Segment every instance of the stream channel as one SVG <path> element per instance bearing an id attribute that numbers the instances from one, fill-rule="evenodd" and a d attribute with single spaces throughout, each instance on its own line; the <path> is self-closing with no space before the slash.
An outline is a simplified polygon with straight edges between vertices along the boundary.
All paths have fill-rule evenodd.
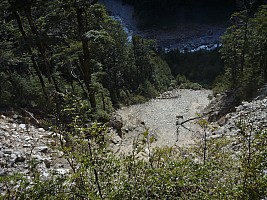
<path id="1" fill-rule="evenodd" d="M 180 50 L 180 52 L 194 52 L 200 50 L 212 50 L 221 45 L 220 42 L 220 38 L 225 31 L 227 26 L 225 22 L 219 23 L 199 23 L 194 22 L 186 21 L 186 23 L 180 23 L 172 27 L 163 27 L 155 26 L 147 28 L 145 27 L 140 28 L 138 25 L 138 21 L 134 15 L 134 7 L 130 5 L 124 3 L 120 0 L 99 0 L 99 3 L 104 4 L 110 16 L 119 22 L 120 22 L 124 30 L 128 36 L 128 40 L 131 41 L 133 35 L 139 35 L 145 38 L 149 39 L 153 39 L 157 41 L 158 45 L 162 49 L 166 52 L 176 49 Z M 181 17 L 179 14 L 175 18 Z"/>

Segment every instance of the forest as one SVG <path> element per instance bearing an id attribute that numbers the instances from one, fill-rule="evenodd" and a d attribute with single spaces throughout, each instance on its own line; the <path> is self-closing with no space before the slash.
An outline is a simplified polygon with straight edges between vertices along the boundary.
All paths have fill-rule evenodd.
<path id="1" fill-rule="evenodd" d="M 200 89 L 204 88 L 213 89 L 214 94 L 226 92 L 234 95 L 238 102 L 251 100 L 256 96 L 257 90 L 267 83 L 267 10 L 266 1 L 218 1 L 204 0 L 200 1 L 150 0 L 145 1 L 133 0 L 125 0 L 125 3 L 134 4 L 135 14 L 139 19 L 143 19 L 142 26 L 146 26 L 152 19 L 156 21 L 163 16 L 170 17 L 179 9 L 185 9 L 185 16 L 197 21 L 202 12 L 193 14 L 186 9 L 208 8 L 208 14 L 203 20 L 210 18 L 218 8 L 223 8 L 218 17 L 229 22 L 229 26 L 221 39 L 222 46 L 212 51 L 203 50 L 192 53 L 175 50 L 165 53 L 158 50 L 157 41 L 146 39 L 134 34 L 132 41 L 128 41 L 121 24 L 109 16 L 103 5 L 98 4 L 97 0 L 52 0 L 48 1 L 36 0 L 2 0 L 0 6 L 0 111 L 17 110 L 27 110 L 40 116 L 44 124 L 52 131 L 62 136 L 58 149 L 63 152 L 72 172 L 64 176 L 53 175 L 49 180 L 43 181 L 35 168 L 37 164 L 32 160 L 30 180 L 19 174 L 0 176 L 0 199 L 249 199 L 263 199 L 267 197 L 266 152 L 267 136 L 266 128 L 255 129 L 248 124 L 240 121 L 238 125 L 240 132 L 239 138 L 240 146 L 239 154 L 235 156 L 235 149 L 226 150 L 233 141 L 226 137 L 203 143 L 197 143 L 195 147 L 183 150 L 172 147 L 156 148 L 145 158 L 139 155 L 155 140 L 147 132 L 141 133 L 139 138 L 134 142 L 132 153 L 118 156 L 109 145 L 108 123 L 113 111 L 121 107 L 145 102 L 156 97 L 162 92 L 176 88 Z M 208 121 L 202 119 L 198 122 L 204 131 L 211 129 Z"/>

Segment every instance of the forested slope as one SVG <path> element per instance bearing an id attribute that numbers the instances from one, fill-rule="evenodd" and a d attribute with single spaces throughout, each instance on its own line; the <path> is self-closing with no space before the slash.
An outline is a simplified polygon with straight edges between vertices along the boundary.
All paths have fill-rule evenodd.
<path id="1" fill-rule="evenodd" d="M 108 111 L 112 108 L 111 103 L 115 106 L 121 103 L 132 103 L 140 101 L 138 94 L 141 99 L 153 97 L 160 91 L 167 88 L 171 78 L 171 74 L 167 65 L 160 57 L 155 54 L 155 45 L 153 41 L 149 41 L 136 36 L 131 43 L 127 42 L 127 37 L 119 23 L 110 18 L 103 7 L 93 1 L 76 2 L 62 1 L 27 1 L 23 4 L 19 1 L 4 1 L 0 7 L 5 11 L 1 13 L 1 73 L 0 77 L 1 83 L 1 107 L 35 107 L 52 111 L 61 110 L 60 106 L 64 104 L 63 95 L 66 92 L 89 100 L 92 109 Z"/>
<path id="2" fill-rule="evenodd" d="M 245 102 L 232 113 L 221 117 L 218 123 L 211 123 L 207 120 L 210 114 L 219 112 L 223 107 L 217 107 L 207 113 L 193 113 L 200 102 L 193 102 L 185 97 L 186 105 L 192 104 L 193 110 L 183 108 L 183 112 L 171 127 L 188 129 L 186 124 L 195 120 L 200 128 L 196 131 L 197 137 L 195 145 L 185 148 L 176 145 L 151 148 L 157 139 L 146 125 L 145 121 L 139 122 L 145 127 L 133 139 L 130 153 L 120 154 L 114 146 L 121 147 L 113 138 L 123 137 L 121 121 L 109 117 L 116 107 L 143 102 L 158 95 L 161 91 L 177 88 L 186 88 L 201 89 L 201 85 L 189 81 L 184 75 L 195 77 L 198 72 L 210 72 L 191 61 L 192 71 L 185 72 L 181 65 L 190 66 L 190 56 L 177 54 L 167 56 L 171 69 L 158 53 L 155 42 L 135 35 L 130 43 L 125 33 L 118 22 L 109 17 L 104 7 L 98 4 L 96 0 L 85 1 L 55 0 L 48 1 L 34 0 L 3 0 L 0 5 L 0 55 L 0 102 L 1 112 L 6 114 L 1 116 L 0 136 L 1 142 L 0 148 L 1 168 L 6 170 L 0 171 L 0 199 L 199 199 L 267 199 L 266 156 L 267 135 L 266 128 L 266 96 L 262 95 L 258 99 L 254 99 L 257 90 L 267 82 L 267 5 L 258 8 L 256 1 L 242 1 L 242 10 L 232 16 L 230 25 L 222 39 L 222 45 L 219 51 L 224 62 L 224 70 L 217 78 L 214 84 L 214 90 L 219 96 L 224 92 L 236 101 L 229 106 L 232 111 L 244 100 L 255 100 L 250 103 Z M 43 159 L 47 153 L 61 160 L 68 170 L 64 170 L 64 174 L 58 172 L 49 159 Z M 155 111 L 162 118 L 164 104 Z M 204 91 L 182 90 L 196 94 Z M 45 175 L 39 169 L 50 168 Z M 39 144 L 46 141 L 50 143 L 49 147 Z M 176 56 L 184 62 L 175 63 Z M 148 126 L 154 118 L 149 115 Z M 44 127 L 38 130 L 31 125 Z M 172 101 L 166 102 L 171 109 Z M 159 121 L 158 125 L 164 126 L 164 122 Z M 5 116 L 11 113 L 13 119 Z M 214 69 L 213 75 L 220 73 Z M 18 148 L 20 153 L 11 149 Z M 143 1 L 149 4 L 153 1 Z"/>

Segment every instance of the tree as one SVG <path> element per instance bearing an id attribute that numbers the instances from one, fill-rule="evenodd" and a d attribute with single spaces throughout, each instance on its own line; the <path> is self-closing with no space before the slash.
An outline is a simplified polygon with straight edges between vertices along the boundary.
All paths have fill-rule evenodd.
<path id="1" fill-rule="evenodd" d="M 226 33 L 222 38 L 223 45 L 220 51 L 225 62 L 226 68 L 226 77 L 228 74 L 231 78 L 231 89 L 235 90 L 239 95 L 240 98 L 247 99 L 252 97 L 255 93 L 256 89 L 260 87 L 266 80 L 266 31 L 267 27 L 266 23 L 267 17 L 267 6 L 262 6 L 253 17 L 249 18 L 248 11 L 242 11 L 233 15 L 232 18 L 233 25 L 227 29 Z"/>
<path id="2" fill-rule="evenodd" d="M 88 8 L 89 7 L 93 5 L 98 1 L 96 0 L 91 0 L 93 1 L 85 2 L 79 1 L 74 3 L 75 10 L 76 14 L 78 30 L 78 38 L 81 40 L 82 44 L 83 55 L 79 57 L 81 64 L 81 69 L 84 81 L 87 89 L 89 93 L 90 102 L 93 109 L 96 109 L 95 91 L 93 91 L 92 84 L 92 73 L 93 73 L 91 64 L 90 63 L 90 53 L 89 49 L 88 42 L 86 39 L 85 34 L 88 31 L 86 22 L 89 19 L 86 19 L 86 12 Z"/>
<path id="3" fill-rule="evenodd" d="M 148 97 L 155 96 L 157 89 L 167 89 L 171 77 L 169 67 L 155 53 L 155 43 L 136 36 L 133 43 L 127 40 L 127 36 L 119 23 L 109 17 L 104 7 L 94 0 L 90 1 L 77 0 L 59 1 L 55 0 L 46 2 L 38 0 L 22 2 L 15 0 L 5 1 L 1 6 L 5 12 L 1 12 L 1 42 L 1 59 L 0 63 L 3 70 L 0 76 L 2 84 L 0 89 L 6 91 L 1 97 L 4 101 L 12 103 L 11 99 L 19 99 L 24 98 L 26 105 L 40 106 L 41 101 L 31 103 L 31 99 L 27 102 L 26 94 L 23 98 L 23 94 L 27 89 L 29 94 L 42 88 L 47 100 L 54 105 L 47 107 L 59 111 L 63 105 L 61 101 L 65 92 L 71 90 L 74 94 L 88 99 L 93 112 L 97 113 L 97 108 L 108 110 L 106 105 L 110 105 L 109 101 L 110 97 L 113 105 L 117 106 L 122 102 L 130 102 L 126 99 L 138 97 L 134 102 L 138 102 L 138 98 L 145 99 L 139 95 Z M 37 77 L 41 86 L 34 84 Z"/>

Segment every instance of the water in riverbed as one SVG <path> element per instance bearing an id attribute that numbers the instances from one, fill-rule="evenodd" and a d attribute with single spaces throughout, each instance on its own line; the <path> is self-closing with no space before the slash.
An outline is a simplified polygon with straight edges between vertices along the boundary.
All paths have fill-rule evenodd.
<path id="1" fill-rule="evenodd" d="M 134 16 L 134 10 L 133 6 L 122 3 L 121 0 L 99 0 L 100 3 L 105 5 L 110 15 L 111 16 L 122 24 L 123 28 L 128 36 L 128 41 L 131 41 L 132 35 L 137 34 L 143 36 L 144 38 L 155 39 L 158 43 L 161 48 L 166 52 L 174 49 L 178 49 L 182 52 L 187 51 L 192 52 L 200 50 L 211 50 L 217 48 L 220 44 L 220 36 L 222 36 L 225 30 L 225 24 L 219 25 L 188 22 L 188 21 L 184 24 L 178 24 L 170 29 L 165 27 L 157 27 L 157 26 L 146 28 L 142 27 L 141 29 L 138 25 L 136 18 Z"/>

